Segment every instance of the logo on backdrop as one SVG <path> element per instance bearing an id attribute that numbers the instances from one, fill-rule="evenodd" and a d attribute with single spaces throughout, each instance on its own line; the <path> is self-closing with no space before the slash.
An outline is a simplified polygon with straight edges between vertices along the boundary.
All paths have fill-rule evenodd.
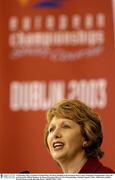
<path id="1" fill-rule="evenodd" d="M 32 7 L 35 8 L 57 8 L 61 6 L 64 0 L 36 0 L 38 1 L 34 2 Z M 17 0 L 22 7 L 26 7 L 30 2 L 30 0 Z"/>
<path id="2" fill-rule="evenodd" d="M 18 0 L 19 4 L 24 7 L 27 6 L 30 0 Z"/>
<path id="3" fill-rule="evenodd" d="M 33 7 L 36 8 L 57 8 L 61 6 L 63 1 L 64 0 L 40 0 L 34 4 Z"/>

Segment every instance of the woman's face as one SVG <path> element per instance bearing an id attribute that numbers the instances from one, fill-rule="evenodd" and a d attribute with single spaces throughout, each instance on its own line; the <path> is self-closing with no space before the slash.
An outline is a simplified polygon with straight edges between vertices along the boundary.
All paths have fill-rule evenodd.
<path id="1" fill-rule="evenodd" d="M 48 131 L 47 141 L 50 152 L 54 160 L 59 161 L 67 160 L 71 160 L 77 156 L 77 155 L 81 154 L 82 151 L 84 151 L 82 147 L 83 141 L 84 141 L 84 137 L 82 136 L 79 124 L 78 124 L 71 120 L 67 119 L 53 117 L 52 121 L 51 121 L 49 126 Z"/>

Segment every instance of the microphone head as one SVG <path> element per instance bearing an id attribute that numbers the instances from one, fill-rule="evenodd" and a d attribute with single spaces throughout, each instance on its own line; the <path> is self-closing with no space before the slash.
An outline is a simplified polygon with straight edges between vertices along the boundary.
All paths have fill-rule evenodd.
<path id="1" fill-rule="evenodd" d="M 31 173 L 27 170 L 23 171 L 19 172 L 21 173 Z"/>

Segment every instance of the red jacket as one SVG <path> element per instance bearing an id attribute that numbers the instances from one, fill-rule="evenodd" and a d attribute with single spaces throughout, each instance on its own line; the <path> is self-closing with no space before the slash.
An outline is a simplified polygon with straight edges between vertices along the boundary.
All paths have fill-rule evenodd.
<path id="1" fill-rule="evenodd" d="M 90 158 L 82 168 L 79 173 L 113 173 L 115 172 L 111 169 L 107 167 L 103 166 L 103 164 L 96 158 Z"/>

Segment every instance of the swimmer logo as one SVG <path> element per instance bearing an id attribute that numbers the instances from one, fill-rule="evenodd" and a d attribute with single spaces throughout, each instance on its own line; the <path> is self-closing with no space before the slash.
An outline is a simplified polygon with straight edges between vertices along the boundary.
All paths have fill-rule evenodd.
<path id="1" fill-rule="evenodd" d="M 57 8 L 61 6 L 63 1 L 64 0 L 40 0 L 40 1 L 34 4 L 33 7 L 36 8 Z"/>

